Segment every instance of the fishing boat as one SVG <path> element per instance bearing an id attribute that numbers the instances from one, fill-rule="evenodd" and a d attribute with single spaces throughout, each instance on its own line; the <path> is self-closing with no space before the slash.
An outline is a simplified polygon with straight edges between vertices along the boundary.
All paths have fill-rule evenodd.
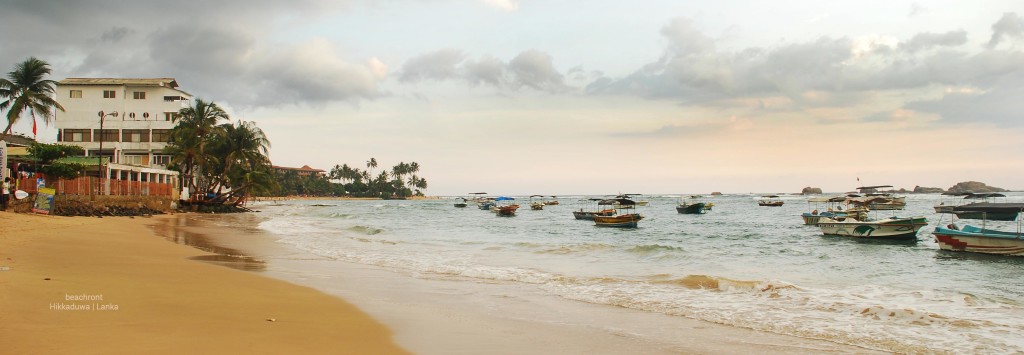
<path id="1" fill-rule="evenodd" d="M 638 226 L 638 222 L 644 218 L 641 215 L 633 212 L 637 203 L 629 199 L 617 198 L 613 199 L 603 200 L 598 202 L 598 206 L 619 206 L 618 209 L 622 209 L 623 213 L 610 216 L 597 215 L 593 216 L 596 226 L 606 227 L 635 228 Z"/>
<path id="2" fill-rule="evenodd" d="M 459 208 L 464 208 L 468 206 L 466 198 L 458 198 L 459 201 L 458 201 L 454 203 L 454 207 Z"/>
<path id="3" fill-rule="evenodd" d="M 495 199 L 495 205 L 492 209 L 496 214 L 498 216 L 508 217 L 515 216 L 516 211 L 520 205 L 509 202 L 514 200 L 514 198 L 502 196 Z"/>
<path id="4" fill-rule="evenodd" d="M 898 195 L 895 191 L 891 190 L 894 187 L 891 185 L 879 185 L 875 186 L 866 186 L 858 187 L 857 190 L 867 197 L 883 197 L 887 200 L 881 200 L 866 207 L 872 211 L 883 210 L 903 210 L 906 205 L 906 197 Z M 883 189 L 885 188 L 891 189 L 888 191 L 881 191 L 878 189 Z"/>
<path id="5" fill-rule="evenodd" d="M 685 199 L 681 199 L 679 203 L 676 207 L 677 212 L 681 214 L 704 214 L 711 209 L 713 205 L 699 200 L 702 196 L 696 195 L 692 195 Z"/>
<path id="6" fill-rule="evenodd" d="M 758 201 L 758 205 L 761 206 L 776 207 L 783 206 L 784 202 L 780 199 L 778 195 L 763 195 Z"/>
<path id="7" fill-rule="evenodd" d="M 985 228 L 988 219 L 983 219 L 981 227 L 970 225 L 959 227 L 954 224 L 950 224 L 945 227 L 936 227 L 933 233 L 940 250 L 969 252 L 1002 255 L 1024 256 L 1024 233 L 1022 233 L 1022 219 L 1017 219 L 1016 232 L 1008 232 Z M 954 212 L 970 212 L 977 213 L 983 216 L 1012 214 L 1019 217 L 1024 210 L 1024 203 L 980 203 L 954 207 Z"/>
<path id="8" fill-rule="evenodd" d="M 559 205 L 559 201 L 557 200 L 557 196 L 549 196 L 553 199 L 544 202 L 545 205 Z"/>
<path id="9" fill-rule="evenodd" d="M 962 201 L 955 201 L 950 198 L 946 198 L 938 204 L 933 206 L 936 213 L 944 213 L 953 214 L 953 208 L 957 206 L 962 204 Z M 972 194 L 970 192 L 945 192 L 941 194 L 944 196 L 957 196 L 961 198 L 964 196 Z"/>
<path id="10" fill-rule="evenodd" d="M 817 225 L 821 218 L 827 218 L 838 221 L 844 221 L 848 218 L 860 221 L 867 219 L 869 210 L 865 207 L 856 205 L 857 198 L 862 196 L 854 194 L 848 195 L 826 197 L 815 197 L 808 199 L 808 204 L 812 203 L 816 205 L 811 212 L 805 212 L 800 215 L 805 225 Z M 843 205 L 846 205 L 845 211 Z"/>
<path id="11" fill-rule="evenodd" d="M 573 211 L 574 218 L 578 220 L 594 220 L 594 216 L 614 216 L 615 212 L 614 208 L 602 208 L 599 204 L 598 207 L 592 210 L 586 210 L 583 206 L 577 211 Z M 581 200 L 584 202 L 599 202 L 605 200 L 598 198 L 591 198 L 587 200 Z"/>
<path id="12" fill-rule="evenodd" d="M 971 209 L 965 209 L 959 210 L 954 207 L 952 213 L 961 219 L 989 220 L 990 221 L 1013 221 L 1017 219 L 1019 212 L 1011 209 L 1006 210 L 998 209 L 999 208 L 986 211 L 979 211 Z M 968 206 L 977 207 L 998 207 L 1004 205 L 1004 203 L 997 203 L 991 202 L 992 198 L 1001 197 L 1005 197 L 1005 195 L 1000 193 L 973 193 L 965 196 L 965 199 L 982 199 L 986 202 L 973 202 L 956 207 L 964 207 Z"/>
<path id="13" fill-rule="evenodd" d="M 885 239 L 910 240 L 916 240 L 918 231 L 927 224 L 927 219 L 923 217 L 914 217 L 904 218 L 893 216 L 885 219 L 870 219 L 866 218 L 859 220 L 848 218 L 844 221 L 823 217 L 818 222 L 818 226 L 824 235 L 853 237 L 858 238 Z M 850 201 L 861 206 L 873 203 L 886 202 L 875 200 L 887 199 L 883 197 L 873 197 L 864 199 Z"/>
<path id="14" fill-rule="evenodd" d="M 536 201 L 532 200 L 536 197 L 540 197 L 542 198 L 545 196 L 541 195 L 531 195 L 530 198 L 530 204 L 531 210 L 543 210 L 545 203 L 542 201 Z"/>

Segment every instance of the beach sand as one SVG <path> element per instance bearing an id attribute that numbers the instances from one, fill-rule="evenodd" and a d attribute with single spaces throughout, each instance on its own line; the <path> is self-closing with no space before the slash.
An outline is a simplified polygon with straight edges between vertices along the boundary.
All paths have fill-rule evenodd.
<path id="1" fill-rule="evenodd" d="M 407 352 L 394 343 L 389 329 L 342 299 L 312 289 L 240 270 L 218 266 L 201 260 L 217 260 L 210 253 L 155 237 L 153 229 L 147 226 L 163 216 L 152 218 L 105 218 L 41 216 L 0 212 L 0 352 L 15 354 L 81 353 L 317 353 L 386 354 Z"/>

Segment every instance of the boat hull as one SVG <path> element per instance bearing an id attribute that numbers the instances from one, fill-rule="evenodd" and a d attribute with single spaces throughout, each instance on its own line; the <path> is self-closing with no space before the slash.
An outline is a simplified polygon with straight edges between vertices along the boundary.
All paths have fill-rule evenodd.
<path id="1" fill-rule="evenodd" d="M 463 208 L 467 207 L 467 204 L 465 203 L 456 203 L 455 202 L 454 207 L 459 208 Z"/>
<path id="2" fill-rule="evenodd" d="M 608 216 L 614 216 L 614 210 L 605 210 L 596 212 L 592 211 L 579 211 L 573 211 L 573 214 L 576 220 L 594 220 L 595 215 Z"/>
<path id="3" fill-rule="evenodd" d="M 644 217 L 638 214 L 623 214 L 625 215 L 609 216 L 594 216 L 595 225 L 603 227 L 635 228 L 638 226 L 638 222 Z"/>
<path id="4" fill-rule="evenodd" d="M 759 207 L 760 206 L 773 207 L 779 207 L 784 205 L 784 201 L 762 201 L 758 202 Z"/>
<path id="5" fill-rule="evenodd" d="M 913 240 L 917 238 L 918 231 L 927 224 L 927 220 L 922 217 L 915 217 L 912 218 L 884 219 L 886 220 L 864 222 L 858 221 L 836 221 L 831 219 L 823 218 L 819 221 L 818 225 L 824 235 L 829 235 L 859 238 L 884 239 L 907 240 Z"/>
<path id="6" fill-rule="evenodd" d="M 953 212 L 958 218 L 963 219 L 988 220 L 993 221 L 1013 221 L 1017 219 L 1019 213 L 1013 212 L 990 212 L 958 211 Z"/>
<path id="7" fill-rule="evenodd" d="M 933 233 L 935 239 L 941 250 L 1015 256 L 1024 256 L 1024 240 L 1021 235 L 1015 233 L 1001 232 L 983 229 L 968 225 L 959 230 L 937 227 Z"/>
<path id="8" fill-rule="evenodd" d="M 704 203 L 694 203 L 692 204 L 682 205 L 678 205 L 676 208 L 677 212 L 681 214 L 704 214 L 708 209 Z"/>

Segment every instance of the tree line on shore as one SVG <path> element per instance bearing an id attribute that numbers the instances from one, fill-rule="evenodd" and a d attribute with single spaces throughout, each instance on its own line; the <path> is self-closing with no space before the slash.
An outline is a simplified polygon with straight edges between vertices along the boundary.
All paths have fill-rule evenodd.
<path id="1" fill-rule="evenodd" d="M 380 167 L 375 157 L 366 161 L 366 169 L 355 168 L 347 164 L 335 165 L 327 174 L 317 175 L 299 176 L 298 172 L 293 170 L 287 170 L 279 175 L 279 189 L 265 196 L 287 196 L 291 195 L 306 196 L 341 196 L 362 197 L 401 198 L 413 196 L 423 196 L 423 192 L 428 186 L 427 180 L 419 176 L 420 166 L 417 162 L 406 163 L 401 161 L 389 170 L 385 169 L 375 175 L 374 169 Z"/>

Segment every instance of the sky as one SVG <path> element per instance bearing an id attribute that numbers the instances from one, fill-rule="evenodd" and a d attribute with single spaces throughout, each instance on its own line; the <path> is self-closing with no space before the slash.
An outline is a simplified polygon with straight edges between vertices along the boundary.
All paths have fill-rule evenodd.
<path id="1" fill-rule="evenodd" d="M 1003 188 L 1024 190 L 1024 118 L 1024 3 L 1017 1 L 689 1 L 447 0 L 147 1 L 78 1 L 0 0 L 0 73 L 33 55 L 52 64 L 54 81 L 70 77 L 174 77 L 185 91 L 226 108 L 233 120 L 254 121 L 270 138 L 273 164 L 328 169 L 339 163 L 365 169 L 368 159 L 376 158 L 380 169 L 415 160 L 431 195 L 462 195 L 483 190 L 494 194 L 735 193 L 793 193 L 810 186 L 841 193 L 865 184 L 948 188 L 961 181 L 980 181 Z M 39 140 L 53 143 L 57 131 L 50 125 L 39 129 Z M 30 120 L 15 125 L 15 132 L 31 133 Z"/>

